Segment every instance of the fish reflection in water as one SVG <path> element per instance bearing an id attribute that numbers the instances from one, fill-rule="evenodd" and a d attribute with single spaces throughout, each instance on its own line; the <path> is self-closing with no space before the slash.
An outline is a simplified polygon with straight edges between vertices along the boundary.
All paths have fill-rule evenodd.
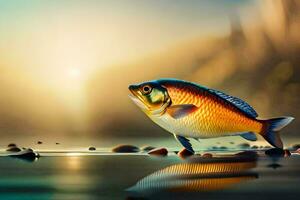
<path id="1" fill-rule="evenodd" d="M 140 180 L 133 186 L 127 189 L 128 192 L 133 193 L 154 193 L 162 191 L 170 191 L 191 192 L 195 191 L 202 192 L 207 191 L 220 190 L 245 181 L 255 179 L 258 177 L 257 173 L 251 172 L 251 169 L 256 168 L 256 158 L 236 157 L 230 157 L 226 158 L 220 158 L 206 159 L 200 158 L 191 160 L 187 163 L 183 163 L 172 165 L 163 169 L 159 170 Z"/>

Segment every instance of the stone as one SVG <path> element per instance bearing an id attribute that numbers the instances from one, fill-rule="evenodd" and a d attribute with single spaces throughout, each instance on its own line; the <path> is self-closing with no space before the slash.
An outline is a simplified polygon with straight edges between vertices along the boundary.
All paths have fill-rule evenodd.
<path id="1" fill-rule="evenodd" d="M 41 141 L 37 141 L 37 144 L 42 144 L 44 142 Z"/>
<path id="2" fill-rule="evenodd" d="M 201 156 L 204 158 L 212 158 L 214 156 L 210 153 L 205 153 Z"/>
<path id="3" fill-rule="evenodd" d="M 89 149 L 87 150 L 91 151 L 95 151 L 97 149 L 94 147 L 89 147 Z"/>
<path id="4" fill-rule="evenodd" d="M 178 152 L 178 156 L 181 158 L 183 158 L 183 159 L 193 155 L 195 154 L 191 152 L 184 148 L 183 150 L 182 148 L 182 150 Z"/>
<path id="5" fill-rule="evenodd" d="M 124 144 L 126 145 L 119 145 L 113 148 L 112 151 L 112 152 L 121 153 L 131 153 L 138 152 L 141 150 L 137 147 L 132 145 L 128 145 Z"/>
<path id="6" fill-rule="evenodd" d="M 14 147 L 18 146 L 14 143 L 11 143 L 6 146 L 8 147 Z"/>
<path id="7" fill-rule="evenodd" d="M 39 159 L 40 155 L 32 150 L 33 149 L 28 148 L 28 149 L 20 151 L 21 152 L 15 152 L 9 155 L 11 157 L 22 159 L 28 161 L 35 161 L 38 157 Z"/>
<path id="8" fill-rule="evenodd" d="M 6 150 L 6 151 L 11 152 L 19 152 L 22 150 L 16 146 L 15 147 L 11 147 Z"/>
<path id="9" fill-rule="evenodd" d="M 169 151 L 165 148 L 156 148 L 148 152 L 149 155 L 162 156 L 167 156 L 168 152 Z"/>

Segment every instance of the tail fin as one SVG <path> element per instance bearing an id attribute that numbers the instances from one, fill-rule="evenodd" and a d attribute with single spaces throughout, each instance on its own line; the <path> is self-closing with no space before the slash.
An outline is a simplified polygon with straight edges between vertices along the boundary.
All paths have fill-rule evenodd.
<path id="1" fill-rule="evenodd" d="M 262 120 L 262 121 L 264 124 L 261 134 L 269 143 L 275 147 L 279 148 L 283 148 L 283 144 L 280 137 L 278 133 L 281 129 L 288 125 L 294 118 L 292 117 L 280 117 L 278 118 L 274 118 L 266 120 Z"/>

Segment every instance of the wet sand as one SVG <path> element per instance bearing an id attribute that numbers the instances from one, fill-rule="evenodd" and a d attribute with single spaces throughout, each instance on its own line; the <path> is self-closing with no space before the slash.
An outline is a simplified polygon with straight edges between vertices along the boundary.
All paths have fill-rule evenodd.
<path id="1" fill-rule="evenodd" d="M 124 154 L 99 151 L 70 151 L 66 152 L 40 151 L 41 157 L 36 160 L 26 160 L 4 156 L 4 151 L 0 159 L 0 199 L 42 199 L 106 199 L 110 200 L 117 199 L 227 199 L 298 199 L 300 194 L 299 186 L 300 182 L 300 157 L 297 153 L 289 157 L 275 158 L 265 156 L 261 151 L 257 151 L 259 156 L 251 154 L 244 156 L 232 156 L 235 152 L 213 152 L 214 158 L 195 158 L 181 159 L 173 151 L 166 157 L 149 156 L 145 153 L 128 153 Z"/>

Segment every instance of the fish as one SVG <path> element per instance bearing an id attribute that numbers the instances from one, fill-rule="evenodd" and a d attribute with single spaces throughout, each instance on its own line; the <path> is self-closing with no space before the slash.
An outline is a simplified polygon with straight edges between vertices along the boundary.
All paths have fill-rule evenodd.
<path id="1" fill-rule="evenodd" d="M 161 191 L 211 191 L 223 189 L 245 181 L 256 179 L 258 178 L 258 174 L 250 170 L 254 169 L 257 166 L 256 159 L 243 159 L 232 157 L 217 159 L 213 160 L 205 159 L 194 162 L 182 163 L 172 165 L 154 172 L 151 174 L 141 179 L 134 185 L 127 189 L 128 192 L 146 192 L 155 193 Z"/>
<path id="2" fill-rule="evenodd" d="M 129 85 L 130 94 L 129 96 L 138 107 L 155 123 L 167 131 L 174 135 L 175 139 L 185 148 L 189 151 L 193 153 L 195 152 L 190 142 L 190 138 L 198 140 L 209 138 L 213 138 L 238 135 L 249 141 L 257 141 L 257 135 L 261 135 L 268 143 L 277 148 L 283 148 L 283 143 L 278 133 L 283 128 L 289 124 L 295 118 L 288 116 L 266 119 L 259 119 L 256 111 L 247 103 L 239 98 L 229 95 L 217 90 L 208 88 L 195 83 L 177 79 L 168 79 L 170 78 L 148 81 L 137 84 Z"/>

